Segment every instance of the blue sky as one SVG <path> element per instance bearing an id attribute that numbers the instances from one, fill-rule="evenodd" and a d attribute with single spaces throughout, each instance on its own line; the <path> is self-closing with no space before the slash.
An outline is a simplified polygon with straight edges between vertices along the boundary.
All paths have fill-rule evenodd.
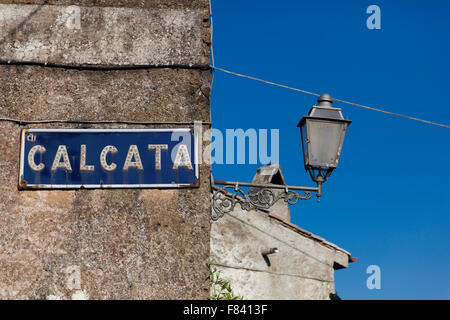
<path id="1" fill-rule="evenodd" d="M 377 1 L 212 0 L 214 20 L 214 53 L 216 66 L 317 93 L 329 93 L 334 97 L 432 121 L 450 124 L 450 19 L 450 1 L 401 0 Z M 450 299 L 450 198 L 449 177 L 450 151 L 449 147 L 450 129 L 443 128 L 383 114 L 340 103 L 333 103 L 337 107 L 341 107 L 345 116 L 353 121 L 346 136 L 339 167 L 324 185 L 321 203 L 309 200 L 291 207 L 292 222 L 350 251 L 359 260 L 347 269 L 336 271 L 336 290 L 342 299 Z M 316 101 L 315 97 L 215 71 L 212 95 L 212 126 L 224 131 L 228 128 L 280 129 L 280 163 L 288 185 L 314 185 L 303 169 L 298 122 Z M 213 178 L 223 180 L 251 181 L 258 165 L 235 165 L 213 165 Z M 369 290 L 366 286 L 366 267 L 377 264 L 381 269 L 381 290 Z M 370 30 L 366 27 L 367 7 L 374 4 L 381 8 L 381 30 Z"/>

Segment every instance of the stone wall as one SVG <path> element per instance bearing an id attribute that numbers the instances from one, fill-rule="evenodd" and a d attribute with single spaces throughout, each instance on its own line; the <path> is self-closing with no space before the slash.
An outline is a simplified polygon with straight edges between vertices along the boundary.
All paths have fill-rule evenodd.
<path id="1" fill-rule="evenodd" d="M 326 300 L 331 298 L 330 294 L 335 294 L 334 279 L 334 270 L 348 267 L 349 261 L 354 261 L 348 252 L 318 236 L 311 233 L 291 223 L 288 204 L 281 198 L 266 211 L 254 210 L 249 211 L 243 210 L 240 204 L 236 204 L 232 210 L 211 224 L 211 255 L 223 278 L 229 281 L 235 294 L 242 296 L 246 299 L 301 300 L 305 299 Z M 255 184 L 261 184 L 286 185 L 280 166 L 276 164 L 259 167 L 252 181 Z M 248 193 L 253 202 L 258 204 L 260 188 L 252 187 Z M 269 188 L 273 195 L 278 196 L 284 189 Z M 263 201 L 262 206 L 267 203 Z"/>
<path id="2" fill-rule="evenodd" d="M 334 268 L 347 268 L 350 254 L 344 250 L 314 235 L 291 224 L 287 221 L 275 215 L 257 211 L 244 211 L 237 205 L 234 211 L 225 215 L 217 221 L 212 223 L 211 232 L 211 254 L 223 278 L 230 281 L 231 286 L 235 293 L 241 295 L 246 299 L 301 300 L 305 299 L 324 300 L 330 299 L 330 293 L 335 293 L 334 280 Z M 265 256 L 261 254 L 271 248 L 277 248 L 279 252 Z"/>
<path id="3" fill-rule="evenodd" d="M 160 189 L 58 190 L 18 191 L 19 139 L 21 128 L 125 128 L 186 127 L 188 122 L 203 121 L 205 131 L 210 120 L 209 95 L 210 91 L 208 1 L 93 1 L 45 1 L 45 5 L 40 6 L 41 1 L 0 1 L 0 135 L 0 191 L 0 299 L 205 299 L 209 296 L 208 267 L 210 232 L 210 167 L 205 164 L 200 165 L 200 188 L 162 190 Z M 69 5 L 80 5 L 80 29 L 71 29 L 65 21 Z M 81 124 L 76 121 L 126 121 L 164 123 L 151 125 L 125 124 Z M 27 121 L 44 121 L 49 120 L 69 120 L 75 123 L 45 123 L 27 124 Z"/>

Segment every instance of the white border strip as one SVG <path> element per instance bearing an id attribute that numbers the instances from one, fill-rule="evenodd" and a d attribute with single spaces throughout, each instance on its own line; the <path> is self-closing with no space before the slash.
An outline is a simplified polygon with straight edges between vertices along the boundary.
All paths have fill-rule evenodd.
<path id="1" fill-rule="evenodd" d="M 81 133 L 86 132 L 111 132 L 172 132 L 191 132 L 191 129 L 187 128 L 161 129 L 128 129 L 126 128 L 110 129 L 36 129 L 21 129 L 20 150 L 19 179 L 19 188 L 26 189 L 80 189 L 84 188 L 89 189 L 96 189 L 143 188 L 172 188 L 193 187 L 194 184 L 101 184 L 67 184 L 69 185 L 59 184 L 52 185 L 44 184 L 26 184 L 26 187 L 21 187 L 24 170 L 24 160 L 25 134 L 36 132 L 77 132 Z M 197 182 L 199 179 L 198 154 L 198 135 L 194 130 L 194 153 L 195 175 Z"/>

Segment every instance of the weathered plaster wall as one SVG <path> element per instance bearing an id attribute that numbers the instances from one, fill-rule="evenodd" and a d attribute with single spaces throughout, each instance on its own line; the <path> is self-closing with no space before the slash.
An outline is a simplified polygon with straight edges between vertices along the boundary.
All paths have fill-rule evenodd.
<path id="1" fill-rule="evenodd" d="M 322 239 L 296 227 L 280 217 L 262 212 L 252 211 L 244 211 L 237 205 L 234 211 L 225 215 L 217 221 L 212 223 L 211 234 L 211 255 L 215 260 L 217 267 L 222 273 L 222 277 L 230 281 L 232 287 L 236 294 L 242 295 L 246 299 L 330 299 L 330 293 L 334 293 L 334 268 L 335 262 L 344 268 L 348 265 L 349 253 L 329 243 Z M 268 261 L 264 259 L 262 252 L 271 248 L 278 248 L 278 253 L 267 255 Z"/>
<path id="2" fill-rule="evenodd" d="M 71 5 L 104 7 L 132 7 L 150 9 L 184 9 L 209 10 L 209 2 L 204 0 L 1 0 L 1 3 L 10 4 L 32 4 L 63 5 L 67 6 Z"/>
<path id="3" fill-rule="evenodd" d="M 149 189 L 18 191 L 19 137 L 21 128 L 31 127 L 50 128 L 121 128 L 186 127 L 186 125 L 65 124 L 61 123 L 24 125 L 3 119 L 0 123 L 0 248 L 0 299 L 61 299 L 80 298 L 103 299 L 203 299 L 209 296 L 208 269 L 210 230 L 210 167 L 204 163 L 200 167 L 200 187 L 192 189 L 155 190 Z M 39 18 L 39 11 L 30 20 L 30 33 L 23 34 L 19 32 L 5 37 L 5 30 L 0 31 L 0 71 L 0 117 L 29 120 L 106 120 L 156 122 L 188 122 L 196 120 L 208 122 L 210 118 L 209 97 L 208 43 L 203 40 L 210 29 L 203 18 L 208 1 L 87 1 L 47 1 L 47 4 L 79 4 L 90 8 L 82 11 L 92 15 L 88 20 L 81 20 L 81 30 L 87 34 L 93 29 L 106 30 L 100 17 L 104 6 L 140 7 L 138 11 L 121 11 L 124 25 L 111 27 L 112 37 L 107 45 L 114 52 L 114 41 L 120 44 L 117 55 L 101 54 L 93 61 L 80 46 L 66 48 L 61 44 L 65 37 L 70 45 L 83 40 L 58 29 L 51 21 L 57 8 L 50 6 L 41 10 L 47 20 Z M 177 9 L 176 13 L 184 23 L 190 23 L 194 32 L 185 36 L 202 40 L 198 48 L 185 47 L 184 52 L 161 56 L 158 51 L 143 52 L 138 45 L 122 52 L 123 40 L 127 38 L 129 30 L 126 15 L 150 17 L 156 22 L 164 17 L 152 9 L 169 9 L 165 14 L 174 14 L 170 9 Z M 7 60 L 19 60 L 25 57 L 34 57 L 32 62 L 43 63 L 49 58 L 56 64 L 112 66 L 148 63 L 150 68 L 135 70 L 82 70 L 29 65 L 7 64 Z M 40 48 L 32 49 L 23 56 L 14 47 L 15 43 L 23 43 L 46 38 L 51 46 L 49 55 L 43 54 Z M 200 68 L 151 68 L 163 60 L 167 62 L 200 64 Z M 144 45 L 149 26 L 142 21 L 144 29 L 140 31 L 139 22 L 134 20 L 137 39 Z M 165 44 L 168 48 L 182 46 L 183 38 L 176 37 Z M 94 37 L 87 37 L 86 48 L 101 47 Z M 2 1 L 0 3 L 38 3 L 38 1 Z M 15 6 L 14 10 L 29 12 L 28 6 Z M 4 16 L 9 8 L 0 5 L 0 16 Z M 55 36 L 56 42 L 47 35 L 49 31 Z M 45 26 L 44 31 L 40 32 L 38 26 Z M 156 42 L 161 39 L 152 35 Z"/>
<path id="4" fill-rule="evenodd" d="M 181 9 L 157 9 L 145 10 L 137 8 L 89 7 L 74 7 L 46 5 L 22 5 L 0 4 L 0 46 L 0 55 L 4 61 L 46 62 L 51 64 L 112 66 L 165 65 L 206 66 L 209 60 L 208 45 L 203 40 L 204 18 L 208 18 L 202 11 Z"/>
<path id="5" fill-rule="evenodd" d="M 187 122 L 197 120 L 209 123 L 209 105 L 210 79 L 208 71 L 185 69 L 156 69 L 103 71 L 81 70 L 32 66 L 0 65 L 0 111 L 2 116 L 30 120 L 58 119 L 65 120 L 114 120 L 150 122 Z"/>

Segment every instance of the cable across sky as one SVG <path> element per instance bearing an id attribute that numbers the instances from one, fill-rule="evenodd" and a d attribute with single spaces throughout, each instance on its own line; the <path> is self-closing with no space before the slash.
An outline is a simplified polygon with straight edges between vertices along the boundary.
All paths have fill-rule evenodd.
<path id="1" fill-rule="evenodd" d="M 212 65 L 210 65 L 212 72 L 211 83 L 211 87 L 214 79 L 214 71 L 217 70 L 229 74 L 240 77 L 246 78 L 252 80 L 287 89 L 298 92 L 315 96 L 320 96 L 320 94 L 304 90 L 281 84 L 265 80 L 251 76 L 242 74 L 221 68 L 215 66 L 213 46 L 213 20 L 212 5 L 211 0 L 209 0 L 210 8 L 209 12 L 211 29 L 211 59 Z M 443 124 L 422 119 L 401 114 L 396 113 L 378 108 L 368 106 L 336 98 L 331 98 L 335 101 L 365 109 L 379 112 L 390 115 L 404 118 L 416 121 L 446 128 L 450 130 L 450 125 Z"/>
<path id="2" fill-rule="evenodd" d="M 418 118 L 396 113 L 381 109 L 360 104 L 336 98 L 331 98 L 335 101 L 358 107 L 387 114 L 408 119 L 425 123 L 450 129 L 450 125 L 443 124 L 430 121 Z M 238 73 L 211 65 L 211 69 L 220 71 L 225 73 L 244 78 L 283 88 L 315 96 L 320 96 L 320 94 L 304 90 L 281 84 L 265 80 L 251 76 Z"/>

